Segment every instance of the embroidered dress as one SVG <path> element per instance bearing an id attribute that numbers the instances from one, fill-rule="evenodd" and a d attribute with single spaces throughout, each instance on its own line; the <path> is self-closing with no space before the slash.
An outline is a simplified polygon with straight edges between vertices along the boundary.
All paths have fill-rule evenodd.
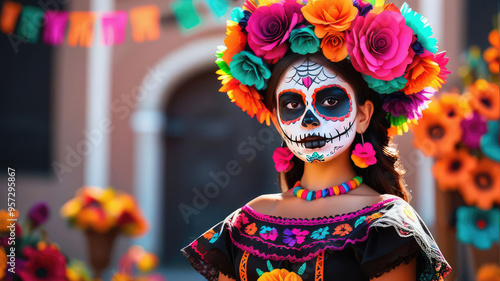
<path id="1" fill-rule="evenodd" d="M 260 214 L 247 205 L 237 210 L 183 249 L 181 251 L 195 269 L 209 280 L 218 280 L 219 272 L 237 280 L 251 281 L 276 280 L 301 280 L 305 281 L 332 280 L 352 281 L 357 280 L 366 280 L 380 276 L 401 264 L 408 263 L 416 257 L 417 263 L 417 280 L 443 280 L 451 269 L 440 251 L 431 234 L 419 216 L 407 202 L 399 198 L 391 198 L 354 212 L 333 216 L 311 219 L 296 219 Z"/>

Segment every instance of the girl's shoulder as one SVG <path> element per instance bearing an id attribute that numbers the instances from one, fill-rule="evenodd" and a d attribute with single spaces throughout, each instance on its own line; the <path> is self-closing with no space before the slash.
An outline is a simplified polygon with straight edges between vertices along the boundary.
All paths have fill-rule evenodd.
<path id="1" fill-rule="evenodd" d="M 289 192 L 282 193 L 266 194 L 257 197 L 245 204 L 256 212 L 273 216 L 301 219 L 308 218 L 327 217 L 356 212 L 362 209 L 376 205 L 382 202 L 388 203 L 394 200 L 404 200 L 397 196 L 389 194 L 346 194 L 341 196 L 324 198 L 313 201 L 306 201 L 300 198 L 296 198 Z"/>

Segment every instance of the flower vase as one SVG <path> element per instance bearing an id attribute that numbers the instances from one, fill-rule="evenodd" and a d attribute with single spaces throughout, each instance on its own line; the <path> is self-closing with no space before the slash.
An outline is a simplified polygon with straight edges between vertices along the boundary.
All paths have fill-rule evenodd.
<path id="1" fill-rule="evenodd" d="M 90 265 L 92 267 L 94 275 L 94 280 L 101 280 L 102 276 L 102 273 L 109 265 L 114 243 L 119 232 L 119 228 L 114 228 L 104 233 L 100 233 L 93 230 L 86 230 L 85 235 L 87 240 L 88 246 Z"/>

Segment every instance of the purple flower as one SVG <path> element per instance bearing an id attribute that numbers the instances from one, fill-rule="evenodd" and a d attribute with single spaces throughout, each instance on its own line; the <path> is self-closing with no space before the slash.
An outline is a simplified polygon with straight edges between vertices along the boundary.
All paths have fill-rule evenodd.
<path id="1" fill-rule="evenodd" d="M 422 117 L 422 110 L 426 108 L 428 103 L 430 102 L 430 97 L 434 94 L 435 90 L 429 87 L 428 87 L 419 92 L 407 96 L 404 92 L 397 92 L 390 94 L 386 95 L 382 106 L 385 111 L 390 113 L 392 116 L 397 117 L 403 115 L 409 119 L 414 119 Z"/>
<path id="2" fill-rule="evenodd" d="M 485 134 L 487 130 L 487 126 L 485 117 L 475 111 L 470 119 L 463 119 L 460 124 L 462 129 L 462 140 L 465 145 L 470 148 L 475 149 L 479 148 L 480 138 Z"/>
<path id="3" fill-rule="evenodd" d="M 419 41 L 415 41 L 411 46 L 416 55 L 419 55 L 423 53 L 424 52 L 424 48 L 420 42 Z"/>
<path id="4" fill-rule="evenodd" d="M 30 220 L 31 224 L 32 227 L 35 228 L 44 223 L 48 219 L 49 215 L 49 208 L 46 202 L 40 202 L 36 204 L 29 210 L 28 215 L 28 219 Z"/>
<path id="5" fill-rule="evenodd" d="M 246 10 L 243 11 L 244 17 L 238 21 L 240 22 L 238 23 L 240 27 L 242 32 L 246 34 L 247 33 L 246 28 L 249 19 L 252 14 L 252 13 Z"/>
<path id="6" fill-rule="evenodd" d="M 258 57 L 264 58 L 269 63 L 273 63 L 284 56 L 288 49 L 287 41 L 293 28 L 299 23 L 303 21 L 303 17 L 300 10 L 302 5 L 292 0 L 286 0 L 280 3 L 275 3 L 269 6 L 259 6 L 250 17 L 247 23 L 246 30 L 248 33 L 248 43 L 250 47 Z"/>
<path id="7" fill-rule="evenodd" d="M 365 2 L 361 0 L 354 0 L 352 5 L 358 9 L 358 15 L 363 17 L 369 12 L 373 9 L 373 7 L 371 3 Z"/>
<path id="8" fill-rule="evenodd" d="M 295 243 L 299 244 L 303 243 L 305 239 L 305 236 L 309 234 L 309 231 L 306 230 L 302 231 L 300 229 L 294 228 L 293 230 L 289 230 L 288 227 L 284 232 L 285 237 L 282 241 L 290 246 L 297 244 Z"/>

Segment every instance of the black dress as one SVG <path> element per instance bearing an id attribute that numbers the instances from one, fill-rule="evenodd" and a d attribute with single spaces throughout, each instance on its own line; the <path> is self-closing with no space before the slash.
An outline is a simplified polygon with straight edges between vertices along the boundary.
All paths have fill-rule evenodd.
<path id="1" fill-rule="evenodd" d="M 300 281 L 335 280 L 350 281 L 365 280 L 382 275 L 401 264 L 417 258 L 417 280 L 443 280 L 451 269 L 422 220 L 410 205 L 402 199 L 394 197 L 354 212 L 333 216 L 311 219 L 294 219 L 260 214 L 247 205 L 240 208 L 181 250 L 192 266 L 209 280 L 218 280 L 219 272 L 237 280 L 255 281 L 280 280 Z"/>

